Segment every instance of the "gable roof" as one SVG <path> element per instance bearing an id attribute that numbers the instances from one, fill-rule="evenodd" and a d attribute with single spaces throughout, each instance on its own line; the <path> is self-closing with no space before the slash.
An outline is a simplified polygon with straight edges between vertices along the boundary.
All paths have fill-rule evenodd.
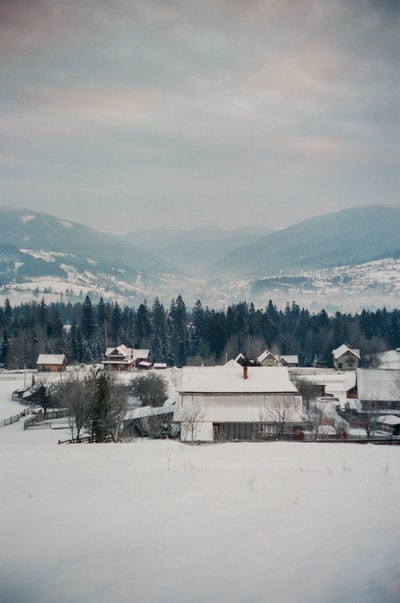
<path id="1" fill-rule="evenodd" d="M 106 357 L 117 355 L 121 355 L 125 358 L 134 359 L 145 359 L 149 357 L 150 351 L 149 349 L 139 349 L 129 348 L 123 344 L 116 347 L 111 347 L 107 348 L 105 353 Z"/>
<path id="2" fill-rule="evenodd" d="M 360 358 L 361 358 L 359 349 L 354 349 L 345 344 L 343 344 L 340 346 L 332 351 L 333 356 L 335 360 L 336 360 L 348 352 L 352 353 L 355 356 L 360 360 Z"/>
<path id="3" fill-rule="evenodd" d="M 122 344 L 116 347 L 110 347 L 106 349 L 106 353 L 105 354 L 107 357 L 111 355 L 120 355 L 126 357 L 130 356 L 131 354 L 131 348 L 126 347 L 124 344 Z"/>
<path id="4" fill-rule="evenodd" d="M 65 354 L 39 354 L 36 364 L 43 365 L 41 364 L 54 365 L 62 365 L 66 362 L 66 358 Z"/>
<path id="5" fill-rule="evenodd" d="M 298 364 L 299 361 L 298 356 L 299 355 L 281 355 L 279 360 L 286 364 Z"/>
<path id="6" fill-rule="evenodd" d="M 180 370 L 180 383 L 178 383 L 177 388 L 180 393 L 216 393 L 220 394 L 247 393 L 285 393 L 296 394 L 297 390 L 294 384 L 290 381 L 287 367 L 247 367 L 247 380 L 243 376 L 243 367 L 230 364 L 230 365 L 211 367 L 185 367 Z"/>
<path id="7" fill-rule="evenodd" d="M 268 350 L 265 350 L 262 354 L 258 356 L 257 361 L 257 362 L 262 363 L 266 358 L 270 357 L 277 363 L 279 363 L 279 358 L 277 355 L 271 354 L 273 353 Z"/>

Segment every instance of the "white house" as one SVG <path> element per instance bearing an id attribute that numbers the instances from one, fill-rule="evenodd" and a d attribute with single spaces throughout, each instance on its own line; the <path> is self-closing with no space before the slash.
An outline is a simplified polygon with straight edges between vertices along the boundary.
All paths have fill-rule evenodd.
<path id="1" fill-rule="evenodd" d="M 301 397 L 297 395 L 297 389 L 289 378 L 288 369 L 282 366 L 272 367 L 242 367 L 233 361 L 224 366 L 210 367 L 186 367 L 177 370 L 176 386 L 178 394 L 174 420 L 181 423 L 181 440 L 209 441 L 254 440 L 272 438 L 281 438 L 302 439 L 303 414 Z"/>
<path id="2" fill-rule="evenodd" d="M 334 368 L 337 370 L 356 370 L 359 366 L 360 358 L 360 352 L 358 349 L 354 349 L 344 343 L 340 346 L 332 351 Z"/>

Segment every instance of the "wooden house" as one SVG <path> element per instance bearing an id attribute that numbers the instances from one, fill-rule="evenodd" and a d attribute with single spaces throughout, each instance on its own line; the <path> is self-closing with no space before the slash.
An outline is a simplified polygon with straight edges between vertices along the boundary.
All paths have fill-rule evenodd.
<path id="1" fill-rule="evenodd" d="M 116 347 L 107 348 L 105 355 L 105 359 L 102 363 L 104 368 L 112 370 L 124 371 L 136 369 L 140 363 L 149 363 L 150 353 L 149 349 L 141 349 L 129 348 L 122 344 Z"/>
<path id="2" fill-rule="evenodd" d="M 66 354 L 39 354 L 36 364 L 38 371 L 53 372 L 61 372 L 65 370 L 67 363 Z"/>

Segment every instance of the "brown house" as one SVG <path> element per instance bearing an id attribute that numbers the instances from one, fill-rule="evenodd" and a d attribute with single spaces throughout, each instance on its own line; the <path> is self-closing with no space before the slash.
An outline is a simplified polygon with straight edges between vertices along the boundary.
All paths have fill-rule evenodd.
<path id="1" fill-rule="evenodd" d="M 138 367 L 143 368 L 148 368 L 152 365 L 149 361 L 150 355 L 150 351 L 147 349 L 139 349 L 129 348 L 122 344 L 113 348 L 107 348 L 105 355 L 105 359 L 102 363 L 104 368 L 121 371 L 128 371 Z"/>
<path id="2" fill-rule="evenodd" d="M 65 354 L 39 354 L 38 358 L 36 363 L 38 371 L 55 372 L 61 372 L 65 370 L 67 364 L 67 360 Z"/>

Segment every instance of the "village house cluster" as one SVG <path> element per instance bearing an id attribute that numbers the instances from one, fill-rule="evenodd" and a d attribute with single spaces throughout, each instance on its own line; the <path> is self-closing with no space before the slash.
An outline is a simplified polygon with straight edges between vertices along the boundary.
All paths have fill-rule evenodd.
<path id="1" fill-rule="evenodd" d="M 360 351 L 344 344 L 332 351 L 334 368 L 300 367 L 296 355 L 282 356 L 266 350 L 253 361 L 241 353 L 221 366 L 189 366 L 167 369 L 166 363 L 152 363 L 150 350 L 129 348 L 122 344 L 116 347 L 106 349 L 102 369 L 120 373 L 157 370 L 169 377 L 173 394 L 159 407 L 138 408 L 128 411 L 125 420 L 126 427 L 140 426 L 143 434 L 143 422 L 162 421 L 167 425 L 179 426 L 181 441 L 211 442 L 228 441 L 252 441 L 278 439 L 302 440 L 309 439 L 352 438 L 356 439 L 400 437 L 400 368 L 385 368 L 385 363 L 379 368 L 360 368 Z M 67 361 L 65 355 L 52 355 L 40 354 L 37 363 L 38 371 L 58 372 L 65 370 Z M 400 360 L 399 351 L 393 353 Z"/>

